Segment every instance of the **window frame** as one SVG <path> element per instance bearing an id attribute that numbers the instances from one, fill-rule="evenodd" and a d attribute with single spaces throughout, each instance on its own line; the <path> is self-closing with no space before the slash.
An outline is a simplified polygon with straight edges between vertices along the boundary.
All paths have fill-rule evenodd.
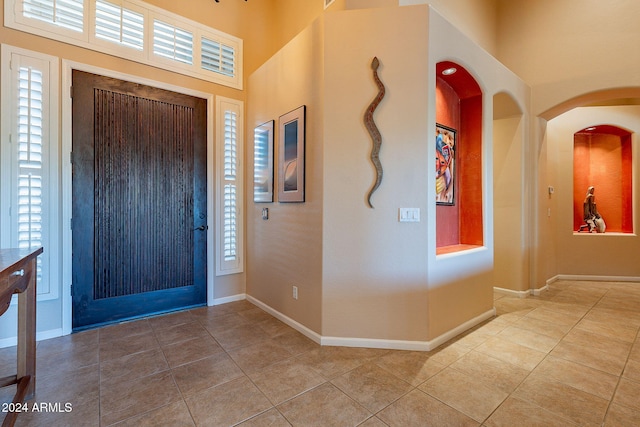
<path id="1" fill-rule="evenodd" d="M 240 273 L 244 272 L 244 211 L 243 207 L 244 201 L 244 169 L 243 165 L 244 147 L 244 103 L 234 99 L 216 96 L 216 171 L 217 184 L 216 199 L 216 276 Z M 236 255 L 234 259 L 225 259 L 225 210 L 227 206 L 225 202 L 225 185 L 235 185 L 236 191 L 236 213 L 235 222 L 236 226 L 235 247 Z M 236 114 L 235 169 L 235 179 L 230 179 L 225 176 L 225 145 L 226 141 L 225 130 L 225 112 L 232 112 Z"/>
<path id="2" fill-rule="evenodd" d="M 38 284 L 38 301 L 57 299 L 59 296 L 61 279 L 60 254 L 61 241 L 60 220 L 60 191 L 59 178 L 60 174 L 59 149 L 59 59 L 53 56 L 3 44 L 0 46 L 1 92 L 11 96 L 3 96 L 0 105 L 1 116 L 0 175 L 2 183 L 10 182 L 12 184 L 0 186 L 0 246 L 5 247 L 15 247 L 17 243 L 17 232 L 13 227 L 18 202 L 13 188 L 17 185 L 16 169 L 18 164 L 16 156 L 18 142 L 17 131 L 17 85 L 16 78 L 20 64 L 40 64 L 42 68 L 46 68 L 43 87 L 43 169 L 42 176 L 43 220 L 42 218 L 44 252 L 39 258 L 42 262 L 42 279 Z"/>
<path id="3" fill-rule="evenodd" d="M 103 53 L 109 54 L 136 62 L 237 89 L 243 90 L 243 40 L 239 38 L 138 0 L 105 0 L 110 3 L 140 13 L 144 12 L 144 45 L 142 51 L 120 44 L 97 38 L 95 34 L 96 18 L 96 0 L 84 0 L 83 32 L 79 33 L 51 23 L 25 17 L 21 14 L 22 0 L 4 0 L 4 23 L 7 27 Z M 153 52 L 153 25 L 154 19 L 175 25 L 193 33 L 193 64 L 188 64 L 160 57 Z M 202 68 L 201 59 L 202 37 L 207 38 L 234 49 L 234 72 L 232 76 L 224 73 Z"/>

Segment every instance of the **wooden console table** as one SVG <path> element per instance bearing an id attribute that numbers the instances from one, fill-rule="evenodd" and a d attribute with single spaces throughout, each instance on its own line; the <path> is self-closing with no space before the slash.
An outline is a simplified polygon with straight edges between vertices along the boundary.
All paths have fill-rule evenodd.
<path id="1" fill-rule="evenodd" d="M 17 375 L 0 378 L 0 387 L 17 384 L 17 390 L 14 396 L 13 403 L 21 403 L 33 397 L 35 392 L 36 372 L 36 266 L 37 256 L 43 252 L 43 248 L 34 249 L 0 249 L 0 316 L 8 310 L 13 294 L 18 293 Z M 2 427 L 8 427 L 14 425 L 18 412 L 7 412 Z"/>

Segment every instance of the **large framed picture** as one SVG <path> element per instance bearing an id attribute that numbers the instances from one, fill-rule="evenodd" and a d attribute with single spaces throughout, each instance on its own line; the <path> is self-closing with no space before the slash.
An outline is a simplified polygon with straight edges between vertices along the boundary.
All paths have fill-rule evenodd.
<path id="1" fill-rule="evenodd" d="M 456 158 L 455 154 L 457 149 L 456 130 L 436 123 L 436 204 L 452 206 L 455 202 L 455 176 Z"/>
<path id="2" fill-rule="evenodd" d="M 278 150 L 278 200 L 281 202 L 304 202 L 305 176 L 304 172 L 305 166 L 305 107 L 304 105 L 278 118 L 279 119 L 278 138 L 279 139 Z"/>
<path id="3" fill-rule="evenodd" d="M 272 120 L 259 126 L 254 129 L 254 202 L 273 202 L 273 155 L 274 121 Z"/>

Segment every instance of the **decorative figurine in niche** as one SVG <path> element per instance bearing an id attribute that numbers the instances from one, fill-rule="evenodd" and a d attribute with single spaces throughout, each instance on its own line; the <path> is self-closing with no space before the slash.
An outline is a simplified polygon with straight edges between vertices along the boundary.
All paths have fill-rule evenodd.
<path id="1" fill-rule="evenodd" d="M 594 231 L 601 233 L 605 233 L 606 225 L 602 217 L 597 210 L 594 193 L 595 190 L 593 186 L 590 186 L 587 191 L 583 205 L 583 217 L 586 224 L 580 226 L 579 231 L 587 229 L 590 233 Z"/>

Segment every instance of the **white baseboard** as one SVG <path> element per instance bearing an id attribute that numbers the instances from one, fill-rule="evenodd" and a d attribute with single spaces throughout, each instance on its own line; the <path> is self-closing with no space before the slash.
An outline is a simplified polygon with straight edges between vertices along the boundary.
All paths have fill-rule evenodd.
<path id="1" fill-rule="evenodd" d="M 231 296 L 213 299 L 213 300 L 207 305 L 212 306 L 229 303 L 232 302 L 244 300 L 247 298 L 246 294 L 236 294 L 238 295 L 233 295 Z"/>
<path id="2" fill-rule="evenodd" d="M 53 338 L 59 337 L 63 335 L 63 331 L 61 327 L 57 329 L 48 330 L 36 333 L 36 341 L 40 341 L 48 339 Z M 7 338 L 3 339 L 0 339 L 0 348 L 15 346 L 17 345 L 17 337 L 16 336 Z"/>
<path id="3" fill-rule="evenodd" d="M 247 300 L 259 307 L 320 345 L 327 346 L 359 347 L 400 350 L 423 351 L 430 351 L 445 343 L 463 332 L 496 315 L 495 307 L 488 311 L 429 341 L 388 340 L 384 339 L 366 338 L 330 337 L 321 335 L 313 331 L 296 321 L 274 309 L 256 298 L 247 295 Z"/>
<path id="4" fill-rule="evenodd" d="M 493 287 L 494 291 L 500 294 L 506 295 L 509 296 L 521 298 L 525 298 L 531 295 L 531 290 L 518 291 L 504 288 L 497 287 Z"/>
<path id="5" fill-rule="evenodd" d="M 322 345 L 322 339 L 321 335 L 276 310 L 259 300 L 249 295 L 246 295 L 246 299 L 250 302 L 259 307 L 273 316 L 284 323 L 301 333 L 313 341 L 317 343 Z"/>
<path id="6" fill-rule="evenodd" d="M 628 276 L 614 276 L 592 275 L 574 275 L 558 274 L 552 278 L 547 281 L 547 285 L 558 280 L 565 280 L 588 281 L 618 282 L 640 282 L 640 277 Z"/>
<path id="7" fill-rule="evenodd" d="M 549 281 L 547 281 L 547 284 L 541 288 L 532 289 L 520 291 L 496 287 L 493 288 L 495 292 L 509 296 L 521 298 L 525 298 L 531 295 L 538 296 L 543 292 L 548 290 Z"/>

